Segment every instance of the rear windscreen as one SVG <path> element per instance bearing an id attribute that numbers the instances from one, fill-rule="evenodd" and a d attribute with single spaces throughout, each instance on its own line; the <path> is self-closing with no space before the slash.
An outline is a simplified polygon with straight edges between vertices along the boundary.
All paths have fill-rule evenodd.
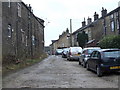
<path id="1" fill-rule="evenodd" d="M 120 57 L 120 51 L 107 51 L 105 52 L 104 53 L 104 57 L 111 57 L 115 58 Z"/>
<path id="2" fill-rule="evenodd" d="M 71 48 L 71 51 L 74 52 L 82 52 L 82 49 L 80 48 Z"/>

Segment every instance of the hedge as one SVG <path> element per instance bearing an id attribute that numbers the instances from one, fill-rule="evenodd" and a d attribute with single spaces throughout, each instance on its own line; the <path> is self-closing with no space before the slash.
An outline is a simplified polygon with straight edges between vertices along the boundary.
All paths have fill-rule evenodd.
<path id="1" fill-rule="evenodd" d="M 99 44 L 100 47 L 103 48 L 119 48 L 120 50 L 120 35 L 114 36 L 116 35 L 110 35 L 112 36 L 107 36 L 102 39 Z"/>

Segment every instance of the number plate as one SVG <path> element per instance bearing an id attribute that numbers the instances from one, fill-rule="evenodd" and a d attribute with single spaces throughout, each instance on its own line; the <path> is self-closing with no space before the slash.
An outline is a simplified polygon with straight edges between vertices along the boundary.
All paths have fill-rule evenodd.
<path id="1" fill-rule="evenodd" d="M 80 54 L 75 54 L 75 56 L 80 56 Z"/>
<path id="2" fill-rule="evenodd" d="M 120 66 L 112 66 L 114 67 L 110 67 L 110 69 L 120 69 Z"/>

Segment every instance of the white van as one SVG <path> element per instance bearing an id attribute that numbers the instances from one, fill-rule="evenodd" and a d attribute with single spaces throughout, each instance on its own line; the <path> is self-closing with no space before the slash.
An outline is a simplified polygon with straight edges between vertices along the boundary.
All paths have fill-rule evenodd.
<path id="1" fill-rule="evenodd" d="M 79 60 L 79 58 L 82 52 L 82 48 L 80 47 L 71 47 L 70 46 L 69 51 L 67 55 L 67 60 Z"/>

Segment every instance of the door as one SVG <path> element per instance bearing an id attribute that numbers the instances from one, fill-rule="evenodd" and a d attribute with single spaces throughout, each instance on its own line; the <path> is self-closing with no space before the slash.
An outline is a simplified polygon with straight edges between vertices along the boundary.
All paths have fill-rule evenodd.
<path id="1" fill-rule="evenodd" d="M 91 68 L 95 70 L 96 70 L 96 67 L 98 64 L 100 58 L 99 54 L 100 55 L 98 51 L 94 51 L 91 58 Z"/>

